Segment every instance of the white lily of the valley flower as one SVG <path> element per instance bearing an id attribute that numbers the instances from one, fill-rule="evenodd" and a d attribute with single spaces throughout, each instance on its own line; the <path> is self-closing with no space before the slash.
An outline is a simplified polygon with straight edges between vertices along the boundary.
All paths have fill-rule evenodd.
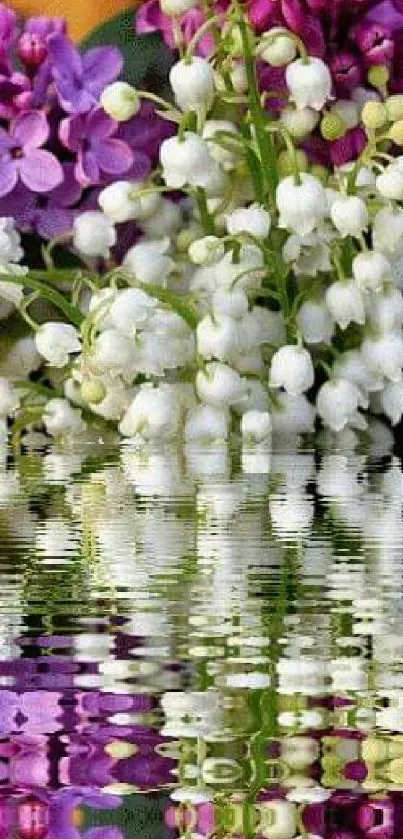
<path id="1" fill-rule="evenodd" d="M 276 402 L 273 406 L 271 411 L 273 430 L 276 434 L 283 435 L 294 435 L 310 433 L 314 430 L 315 410 L 304 394 L 297 396 L 293 396 L 285 392 L 278 392 L 276 395 Z"/>
<path id="2" fill-rule="evenodd" d="M 141 289 L 133 288 L 128 288 L 117 293 L 110 309 L 109 314 L 110 320 L 114 327 L 130 337 L 134 336 L 137 328 L 145 323 L 147 319 L 153 312 L 157 305 L 157 300 L 145 292 Z"/>
<path id="3" fill-rule="evenodd" d="M 132 273 L 139 282 L 163 285 L 174 267 L 174 262 L 168 254 L 170 242 L 167 236 L 162 239 L 151 241 L 141 242 L 130 248 L 127 252 L 123 262 L 123 268 Z"/>
<path id="4" fill-rule="evenodd" d="M 338 378 L 347 379 L 353 383 L 364 393 L 380 390 L 382 387 L 382 377 L 376 376 L 369 368 L 365 361 L 362 352 L 358 349 L 345 352 L 339 355 L 334 365 L 334 372 Z"/>
<path id="5" fill-rule="evenodd" d="M 326 305 L 336 323 L 340 326 L 341 329 L 346 329 L 349 324 L 353 322 L 363 325 L 365 321 L 365 313 L 364 302 L 358 287 L 353 279 L 348 279 L 344 280 L 339 280 L 332 284 L 327 290 L 325 296 Z"/>
<path id="6" fill-rule="evenodd" d="M 158 210 L 161 201 L 161 197 L 158 193 L 136 196 L 145 188 L 144 184 L 126 181 L 116 181 L 104 188 L 98 197 L 99 204 L 104 214 L 114 223 L 121 223 L 136 219 L 142 220 L 149 217 Z"/>
<path id="7" fill-rule="evenodd" d="M 319 271 L 324 272 L 330 271 L 332 267 L 330 259 L 330 250 L 321 230 L 321 234 L 316 231 L 303 236 L 294 234 L 289 237 L 283 247 L 283 257 L 286 262 L 292 262 L 294 271 L 298 275 L 316 276 Z"/>
<path id="8" fill-rule="evenodd" d="M 373 222 L 373 245 L 375 249 L 382 251 L 389 255 L 401 255 L 403 251 L 403 213 L 401 209 L 386 207 L 378 211 Z"/>
<path id="9" fill-rule="evenodd" d="M 319 120 L 318 112 L 310 108 L 304 108 L 298 109 L 290 107 L 285 107 L 280 114 L 280 121 L 285 127 L 293 139 L 298 140 L 302 140 L 309 136 L 315 128 Z"/>
<path id="10" fill-rule="evenodd" d="M 15 220 L 11 217 L 0 217 L 0 265 L 6 265 L 10 263 L 17 263 L 23 258 L 23 250 L 21 246 L 21 238 L 19 233 L 15 226 Z"/>
<path id="11" fill-rule="evenodd" d="M 226 439 L 229 435 L 229 413 L 227 409 L 215 407 L 213 405 L 201 404 L 188 413 L 184 427 L 184 437 L 186 441 L 190 441 L 204 443 L 209 443 Z"/>
<path id="12" fill-rule="evenodd" d="M 386 333 L 376 337 L 369 337 L 365 339 L 362 345 L 362 349 L 363 357 L 369 368 L 376 375 L 383 376 L 392 382 L 396 383 L 401 381 L 402 377 L 403 357 L 403 339 L 400 335 L 393 333 Z"/>
<path id="13" fill-rule="evenodd" d="M 160 159 L 163 170 L 163 177 L 166 185 L 172 188 L 180 188 L 186 185 L 205 187 L 216 169 L 217 164 L 210 155 L 208 144 L 197 133 L 186 132 L 182 140 L 175 136 L 163 141 L 160 150 Z"/>
<path id="14" fill-rule="evenodd" d="M 241 422 L 241 432 L 243 437 L 247 442 L 256 443 L 260 443 L 266 440 L 271 436 L 272 428 L 272 423 L 270 413 L 267 411 L 261 411 L 251 410 L 243 414 Z"/>
<path id="15" fill-rule="evenodd" d="M 287 393 L 294 396 L 300 395 L 311 387 L 314 382 L 314 370 L 312 360 L 308 351 L 301 346 L 291 345 L 287 345 L 282 347 L 274 354 L 271 362 L 270 375 L 270 386 L 277 388 L 284 387 Z"/>
<path id="16" fill-rule="evenodd" d="M 96 339 L 91 357 L 91 362 L 94 367 L 102 373 L 121 373 L 128 377 L 134 373 L 136 357 L 133 345 L 129 338 L 116 329 L 109 328 L 100 333 Z"/>
<path id="17" fill-rule="evenodd" d="M 48 433 L 55 437 L 62 436 L 70 437 L 80 433 L 85 429 L 85 425 L 78 410 L 72 408 L 70 403 L 67 399 L 59 398 L 55 398 L 48 401 L 45 407 L 43 418 L 44 425 Z"/>
<path id="18" fill-rule="evenodd" d="M 196 376 L 196 390 L 201 400 L 217 407 L 228 407 L 242 400 L 246 395 L 246 383 L 237 371 L 227 365 L 217 362 L 211 362 L 206 365 L 204 369 L 199 371 Z"/>
<path id="19" fill-rule="evenodd" d="M 169 79 L 178 107 L 183 111 L 193 110 L 197 110 L 210 107 L 214 94 L 214 75 L 212 67 L 208 61 L 198 56 L 193 56 L 189 59 L 185 58 L 176 63 L 170 70 Z"/>
<path id="20" fill-rule="evenodd" d="M 279 226 L 303 236 L 309 233 L 322 222 L 327 212 L 326 197 L 324 189 L 319 180 L 310 174 L 302 173 L 300 177 L 302 183 L 297 183 L 292 175 L 281 180 L 277 188 L 276 197 L 277 206 L 280 214 Z"/>
<path id="21" fill-rule="evenodd" d="M 211 157 L 227 172 L 235 168 L 239 158 L 239 153 L 237 154 L 235 143 L 234 150 L 226 148 L 221 144 L 218 136 L 219 132 L 225 132 L 231 134 L 236 138 L 238 134 L 238 129 L 234 123 L 227 120 L 218 120 L 212 119 L 205 122 L 202 135 L 204 140 L 208 141 L 208 146 Z"/>
<path id="22" fill-rule="evenodd" d="M 334 330 L 334 322 L 323 300 L 307 300 L 301 305 L 296 318 L 298 327 L 305 342 L 309 344 L 323 343 L 330 343 Z"/>
<path id="23" fill-rule="evenodd" d="M 376 295 L 376 297 L 371 296 L 366 304 L 367 316 L 370 324 L 382 332 L 386 333 L 401 330 L 403 323 L 403 296 L 401 290 L 393 287 L 388 287 L 384 292 Z"/>
<path id="24" fill-rule="evenodd" d="M 265 239 L 270 231 L 271 221 L 270 214 L 262 207 L 257 204 L 247 207 L 241 207 L 234 211 L 225 218 L 227 230 L 232 237 L 238 234 L 247 233 L 258 239 Z"/>
<path id="25" fill-rule="evenodd" d="M 194 264 L 208 266 L 214 264 L 224 257 L 224 245 L 221 239 L 215 236 L 210 235 L 193 241 L 189 247 L 188 253 L 191 260 Z"/>
<path id="26" fill-rule="evenodd" d="M 307 60 L 300 58 L 289 64 L 286 70 L 286 82 L 297 108 L 310 107 L 320 112 L 330 96 L 332 87 L 332 78 L 328 66 L 319 58 L 310 56 Z"/>
<path id="27" fill-rule="evenodd" d="M 212 306 L 214 314 L 219 314 L 226 315 L 236 320 L 244 317 L 248 311 L 248 298 L 245 292 L 241 289 L 229 290 L 217 289 L 212 296 Z"/>
<path id="28" fill-rule="evenodd" d="M 340 196 L 331 204 L 330 215 L 333 223 L 342 237 L 351 236 L 359 238 L 367 227 L 369 219 L 367 209 L 364 201 L 357 196 Z"/>
<path id="29" fill-rule="evenodd" d="M 393 425 L 397 425 L 400 421 L 403 414 L 403 382 L 389 383 L 382 391 L 380 394 L 380 399 L 383 411 L 390 420 Z"/>
<path id="30" fill-rule="evenodd" d="M 157 441 L 171 439 L 178 434 L 181 418 L 181 408 L 173 393 L 167 388 L 161 387 L 155 388 L 148 386 L 143 386 L 135 396 L 120 424 L 120 431 L 124 436 L 133 437 L 139 435 L 145 439 Z"/>
<path id="31" fill-rule="evenodd" d="M 380 292 L 385 283 L 392 281 L 393 270 L 390 262 L 385 255 L 378 251 L 365 251 L 360 253 L 354 258 L 352 266 L 353 275 L 359 288 L 364 291 Z"/>
<path id="32" fill-rule="evenodd" d="M 110 248 L 114 246 L 116 242 L 116 232 L 114 227 L 110 220 L 103 213 L 96 211 L 89 211 L 80 214 L 75 219 L 73 223 L 73 244 L 77 251 L 88 257 L 95 258 L 108 258 L 110 253 Z"/>
<path id="33" fill-rule="evenodd" d="M 396 164 L 390 164 L 376 179 L 376 187 L 379 193 L 385 198 L 399 201 L 403 199 L 403 169 Z"/>
<path id="34" fill-rule="evenodd" d="M 213 319 L 210 315 L 207 315 L 198 323 L 196 331 L 197 351 L 202 358 L 209 359 L 217 359 L 221 361 L 230 361 L 236 353 L 238 348 L 238 329 L 236 321 L 227 315 L 216 314 Z"/>
<path id="35" fill-rule="evenodd" d="M 49 321 L 39 327 L 35 335 L 35 342 L 37 350 L 44 359 L 52 366 L 61 368 L 68 364 L 70 354 L 78 352 L 81 348 L 80 336 L 78 330 L 70 324 Z"/>
<path id="36" fill-rule="evenodd" d="M 351 382 L 346 379 L 336 378 L 328 381 L 323 384 L 318 393 L 317 400 L 317 411 L 326 426 L 337 432 L 341 431 L 348 424 L 357 420 L 358 409 L 363 403 L 363 396 L 359 389 Z"/>

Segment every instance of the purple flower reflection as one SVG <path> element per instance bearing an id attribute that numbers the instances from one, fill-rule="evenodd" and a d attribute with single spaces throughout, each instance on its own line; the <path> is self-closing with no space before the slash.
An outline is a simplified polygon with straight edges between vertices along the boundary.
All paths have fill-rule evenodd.
<path id="1" fill-rule="evenodd" d="M 0 197 L 9 194 L 14 188 L 20 178 L 27 188 L 38 193 L 47 192 L 53 189 L 63 181 L 63 169 L 56 157 L 51 153 L 41 148 L 48 139 L 49 135 L 49 127 L 45 114 L 35 111 L 28 112 L 18 116 L 10 128 L 10 133 L 0 127 Z"/>
<path id="2" fill-rule="evenodd" d="M 0 735 L 8 735 L 12 733 L 21 733 L 25 732 L 31 735 L 47 734 L 55 732 L 60 729 L 59 719 L 62 713 L 60 703 L 61 694 L 47 690 L 43 691 L 31 691 L 21 694 L 4 689 L 0 693 Z"/>

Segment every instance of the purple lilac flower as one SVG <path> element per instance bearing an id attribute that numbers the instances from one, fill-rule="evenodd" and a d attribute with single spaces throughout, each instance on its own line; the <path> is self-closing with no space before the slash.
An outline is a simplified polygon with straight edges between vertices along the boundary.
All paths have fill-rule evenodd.
<path id="1" fill-rule="evenodd" d="M 59 34 L 54 34 L 48 40 L 49 55 L 52 61 L 52 77 L 62 107 L 67 113 L 80 114 L 88 112 L 98 101 L 100 95 L 105 87 L 119 76 L 123 66 L 123 60 L 119 51 L 113 47 L 97 47 L 82 55 L 67 38 Z"/>
<path id="2" fill-rule="evenodd" d="M 106 175 L 120 175 L 129 170 L 133 163 L 133 153 L 125 142 L 115 137 L 119 125 L 108 116 L 102 108 L 95 108 L 87 114 L 80 114 L 62 119 L 59 128 L 59 138 L 64 146 L 76 155 L 75 176 L 79 184 L 84 187 L 101 183 Z"/>
<path id="3" fill-rule="evenodd" d="M 45 195 L 32 192 L 20 182 L 9 195 L 0 199 L 0 215 L 10 214 L 15 220 L 20 230 L 24 232 L 37 232 L 43 239 L 48 239 L 68 233 L 71 229 L 76 212 L 74 208 L 82 196 L 82 188 L 74 176 L 74 163 L 66 163 L 62 166 L 64 175 L 62 183 Z"/>
<path id="4" fill-rule="evenodd" d="M 2 61 L 6 58 L 8 50 L 9 50 L 16 36 L 17 27 L 16 26 L 17 18 L 15 12 L 7 6 L 0 4 L 0 60 Z"/>
<path id="5" fill-rule="evenodd" d="M 41 148 L 49 138 L 49 125 L 43 112 L 29 111 L 17 117 L 10 127 L 10 132 L 0 127 L 0 196 L 6 195 L 12 191 L 19 179 L 31 190 L 38 193 L 47 192 L 53 189 L 63 181 L 63 170 L 57 158 L 50 152 Z"/>

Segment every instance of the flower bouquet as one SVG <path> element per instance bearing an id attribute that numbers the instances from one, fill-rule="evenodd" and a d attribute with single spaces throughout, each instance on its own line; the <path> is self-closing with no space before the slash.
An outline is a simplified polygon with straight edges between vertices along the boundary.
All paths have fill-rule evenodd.
<path id="1" fill-rule="evenodd" d="M 13 14 L 3 6 L 1 22 L 0 293 L 4 335 L 14 336 L 18 314 L 28 327 L 18 337 L 5 337 L 0 362 L 0 415 L 5 435 L 10 421 L 17 438 L 21 433 L 43 431 L 54 438 L 110 429 L 137 441 L 178 439 L 197 443 L 228 439 L 233 432 L 256 445 L 274 434 L 312 433 L 318 421 L 337 435 L 366 430 L 366 412 L 384 415 L 393 425 L 403 416 L 403 303 L 400 261 L 403 254 L 403 84 L 399 47 L 403 31 L 403 9 L 400 0 L 382 3 L 337 1 L 330 10 L 322 0 L 222 1 L 201 6 L 193 0 L 155 0 L 145 3 L 136 22 L 142 32 L 160 29 L 172 48 L 171 96 L 134 88 L 121 78 L 122 61 L 115 47 L 96 48 L 81 55 L 68 39 L 62 22 L 30 20 L 17 36 Z M 16 50 L 24 70 L 14 70 L 13 55 Z"/>

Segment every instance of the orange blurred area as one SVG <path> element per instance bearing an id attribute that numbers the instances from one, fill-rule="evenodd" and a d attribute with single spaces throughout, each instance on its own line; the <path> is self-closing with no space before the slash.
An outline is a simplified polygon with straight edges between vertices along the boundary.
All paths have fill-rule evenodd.
<path id="1" fill-rule="evenodd" d="M 21 15 L 45 15 L 55 17 L 63 17 L 67 19 L 71 36 L 76 40 L 80 40 L 93 29 L 107 19 L 116 15 L 139 4 L 132 0 L 10 0 L 9 5 Z"/>

